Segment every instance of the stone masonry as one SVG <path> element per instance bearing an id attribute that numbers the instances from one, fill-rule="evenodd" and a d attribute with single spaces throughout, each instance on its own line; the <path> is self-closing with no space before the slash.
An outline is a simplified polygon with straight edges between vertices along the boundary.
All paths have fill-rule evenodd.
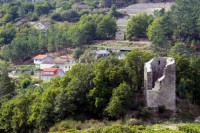
<path id="1" fill-rule="evenodd" d="M 145 90 L 144 92 L 146 100 L 147 107 L 150 107 L 155 108 L 164 105 L 166 108 L 167 109 L 176 111 L 176 98 L 175 83 L 176 79 L 175 68 L 175 60 L 174 58 L 166 57 L 157 57 L 150 60 L 150 61 L 145 63 L 144 70 L 144 84 Z"/>

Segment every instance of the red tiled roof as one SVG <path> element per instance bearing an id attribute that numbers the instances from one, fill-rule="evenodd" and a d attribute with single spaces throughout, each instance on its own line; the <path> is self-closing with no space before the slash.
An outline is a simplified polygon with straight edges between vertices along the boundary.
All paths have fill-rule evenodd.
<path id="1" fill-rule="evenodd" d="M 34 59 L 43 59 L 49 56 L 47 55 L 38 55 L 33 58 Z"/>
<path id="2" fill-rule="evenodd" d="M 46 61 L 41 64 L 65 64 L 65 62 L 59 61 L 49 60 L 51 61 Z"/>
<path id="3" fill-rule="evenodd" d="M 40 74 L 40 76 L 54 76 L 58 75 L 59 72 L 63 70 L 59 68 L 45 68 Z M 45 73 L 47 72 L 51 72 L 53 74 Z"/>

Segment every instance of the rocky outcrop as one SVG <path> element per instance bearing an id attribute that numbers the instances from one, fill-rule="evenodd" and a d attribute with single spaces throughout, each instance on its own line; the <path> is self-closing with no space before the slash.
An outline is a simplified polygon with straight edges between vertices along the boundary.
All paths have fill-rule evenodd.
<path id="1" fill-rule="evenodd" d="M 200 116 L 195 119 L 195 123 L 200 123 Z"/>

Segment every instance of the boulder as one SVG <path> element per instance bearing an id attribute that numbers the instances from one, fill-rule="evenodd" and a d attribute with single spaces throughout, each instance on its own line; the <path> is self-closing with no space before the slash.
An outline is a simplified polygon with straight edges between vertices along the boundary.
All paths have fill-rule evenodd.
<path id="1" fill-rule="evenodd" d="M 195 123 L 200 123 L 200 116 L 195 119 Z"/>

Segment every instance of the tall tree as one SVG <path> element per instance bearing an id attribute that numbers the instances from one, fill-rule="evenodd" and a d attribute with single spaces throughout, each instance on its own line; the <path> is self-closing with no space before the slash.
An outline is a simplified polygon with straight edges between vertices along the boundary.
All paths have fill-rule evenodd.
<path id="1" fill-rule="evenodd" d="M 10 96 L 14 95 L 15 89 L 14 83 L 12 82 L 11 81 L 11 80 L 8 75 L 8 69 L 7 71 L 8 64 L 2 61 L 0 61 L 0 94 L 1 96 L 10 95 Z"/>
<path id="2" fill-rule="evenodd" d="M 156 47 L 156 50 L 165 51 L 169 50 L 169 40 L 172 39 L 173 32 L 174 28 L 173 20 L 171 14 L 172 13 L 166 13 L 166 15 L 159 17 L 155 19 L 154 20 L 149 26 L 147 30 L 147 35 L 148 37 L 152 42 L 154 46 L 155 49 Z"/>
<path id="3" fill-rule="evenodd" d="M 153 57 L 152 53 L 147 52 L 145 51 L 141 51 L 137 49 L 134 50 L 127 54 L 126 58 L 125 59 L 125 67 L 128 74 L 126 79 L 127 79 L 126 83 L 130 85 L 131 89 L 135 90 L 142 91 L 143 83 L 144 64 L 144 63 L 148 61 Z"/>
<path id="4" fill-rule="evenodd" d="M 141 13 L 143 14 L 136 15 L 131 17 L 128 22 L 126 30 L 126 39 L 131 40 L 137 39 L 141 37 L 145 37 L 147 36 L 146 33 L 148 27 L 152 20 L 152 16 L 145 14 L 147 13 Z"/>

